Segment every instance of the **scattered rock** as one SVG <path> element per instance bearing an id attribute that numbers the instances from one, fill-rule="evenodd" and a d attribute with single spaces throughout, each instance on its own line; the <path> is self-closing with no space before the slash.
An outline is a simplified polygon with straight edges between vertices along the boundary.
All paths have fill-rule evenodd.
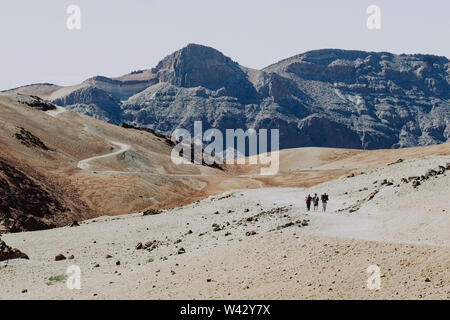
<path id="1" fill-rule="evenodd" d="M 372 192 L 367 196 L 366 200 L 368 201 L 372 200 L 379 191 L 377 190 L 376 190 Z"/>
<path id="2" fill-rule="evenodd" d="M 66 258 L 63 254 L 59 254 L 55 256 L 55 261 L 59 261 L 66 260 Z"/>
<path id="3" fill-rule="evenodd" d="M 425 174 L 426 177 L 429 177 L 434 176 L 438 174 L 436 170 L 432 169 L 429 169 Z"/>
<path id="4" fill-rule="evenodd" d="M 183 247 L 179 249 L 178 250 L 178 254 L 182 254 L 186 253 L 185 249 Z"/>
<path id="5" fill-rule="evenodd" d="M 76 227 L 80 226 L 78 222 L 78 221 L 75 220 L 75 222 L 74 220 L 70 226 L 71 227 Z"/>
<path id="6" fill-rule="evenodd" d="M 116 266 L 118 266 L 122 263 L 120 261 L 116 261 Z"/>
<path id="7" fill-rule="evenodd" d="M 27 293 L 29 291 L 26 289 L 24 289 L 20 292 L 23 293 Z"/>
<path id="8" fill-rule="evenodd" d="M 143 245 L 140 241 L 136 246 L 135 249 L 138 250 L 143 249 Z"/>
<path id="9" fill-rule="evenodd" d="M 157 215 L 162 213 L 162 211 L 161 210 L 153 209 L 149 209 L 145 211 L 141 214 L 144 216 L 151 215 Z"/>
<path id="10" fill-rule="evenodd" d="M 157 240 L 152 240 L 154 241 L 148 241 L 145 245 L 146 250 L 151 251 L 155 250 L 157 248 L 161 245 L 162 245 L 162 242 Z"/>
<path id="11" fill-rule="evenodd" d="M 397 163 L 402 163 L 404 160 L 400 158 L 401 159 L 399 159 L 394 162 L 388 164 L 388 167 L 390 165 L 399 164 Z"/>
<path id="12" fill-rule="evenodd" d="M 444 174 L 446 170 L 447 170 L 445 166 L 443 166 L 439 165 L 436 170 L 438 173 L 439 174 Z"/>
<path id="13" fill-rule="evenodd" d="M 112 258 L 112 256 L 108 254 L 106 255 L 106 259 Z"/>
<path id="14" fill-rule="evenodd" d="M 256 231 L 248 231 L 244 234 L 247 236 L 249 236 L 256 235 Z"/>
<path id="15" fill-rule="evenodd" d="M 70 255 L 68 258 L 69 260 L 73 260 L 75 258 L 74 255 Z"/>

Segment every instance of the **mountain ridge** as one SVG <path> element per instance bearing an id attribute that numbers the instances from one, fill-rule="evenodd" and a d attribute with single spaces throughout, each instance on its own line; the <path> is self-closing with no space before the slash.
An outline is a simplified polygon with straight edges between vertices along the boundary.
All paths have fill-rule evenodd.
<path id="1" fill-rule="evenodd" d="M 68 87 L 33 85 L 12 90 L 19 93 L 32 94 L 73 110 L 116 124 L 126 122 L 136 126 L 147 127 L 159 132 L 170 135 L 173 130 L 181 127 L 192 131 L 194 121 L 203 121 L 204 130 L 214 127 L 220 130 L 241 128 L 268 129 L 280 128 L 280 148 L 286 148 L 310 146 L 370 149 L 391 148 L 437 144 L 446 142 L 450 135 L 450 62 L 446 57 L 423 54 L 394 54 L 386 52 L 367 52 L 358 50 L 326 49 L 313 50 L 281 60 L 260 70 L 253 69 L 242 66 L 214 48 L 196 44 L 190 44 L 162 59 L 154 68 L 136 71 L 117 78 L 98 76 L 87 79 L 79 85 Z M 105 92 L 95 91 L 105 98 L 94 102 L 88 93 L 68 102 L 66 97 L 85 87 L 94 88 Z M 111 107 L 111 96 L 115 103 L 115 107 Z"/>

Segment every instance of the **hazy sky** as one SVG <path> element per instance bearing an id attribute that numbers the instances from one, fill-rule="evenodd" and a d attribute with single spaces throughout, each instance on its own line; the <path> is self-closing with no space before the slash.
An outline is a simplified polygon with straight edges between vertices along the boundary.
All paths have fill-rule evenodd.
<path id="1" fill-rule="evenodd" d="M 307 0 L 221 0 L 70 0 L 0 0 L 0 90 L 37 82 L 47 82 L 65 85 L 74 84 L 94 75 L 118 76 L 134 70 L 154 67 L 159 60 L 189 43 L 198 43 L 214 47 L 244 66 L 255 68 L 261 68 L 287 57 L 313 49 L 328 48 L 356 49 L 400 53 L 430 53 L 450 57 L 450 0 Z M 366 8 L 373 4 L 381 7 L 381 30 L 369 30 L 366 26 L 367 17 Z M 69 16 L 66 11 L 70 4 L 78 5 L 81 10 L 81 30 L 67 30 L 66 21 Z"/>

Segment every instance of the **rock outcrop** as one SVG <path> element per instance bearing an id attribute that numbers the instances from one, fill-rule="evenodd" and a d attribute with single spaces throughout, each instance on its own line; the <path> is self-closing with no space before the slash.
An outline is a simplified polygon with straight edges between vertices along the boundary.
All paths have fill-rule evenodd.
<path id="1" fill-rule="evenodd" d="M 88 80 L 79 88 L 52 102 L 113 123 L 126 122 L 135 126 L 146 127 L 167 135 L 177 128 L 184 128 L 193 131 L 194 120 L 202 120 L 204 130 L 214 127 L 221 130 L 241 128 L 268 129 L 280 129 L 280 148 L 311 146 L 359 148 L 364 149 L 394 148 L 445 143 L 450 135 L 450 63 L 448 58 L 430 55 L 396 55 L 384 52 L 371 52 L 328 49 L 307 52 L 281 61 L 261 70 L 255 70 L 243 67 L 213 48 L 191 44 L 165 58 L 154 68 L 129 74 L 117 79 L 97 77 Z M 32 91 L 32 86 L 26 86 L 27 93 Z"/>
<path id="2" fill-rule="evenodd" d="M 116 124 L 120 123 L 121 112 L 120 105 L 120 101 L 107 92 L 94 86 L 87 86 L 76 90 L 63 97 L 53 101 L 56 105 L 67 107 L 67 108 L 90 116 L 102 120 Z"/>
<path id="3" fill-rule="evenodd" d="M 54 221 L 61 219 L 66 219 L 64 213 L 69 209 L 49 190 L 40 182 L 29 176 L 17 168 L 11 165 L 4 160 L 0 158 L 0 223 L 10 232 L 30 231 L 47 229 L 55 227 Z"/>
<path id="4" fill-rule="evenodd" d="M 3 241 L 2 241 L 0 237 L 0 261 L 2 261 L 14 259 L 29 259 L 29 258 L 26 254 L 15 248 L 13 248 L 9 246 Z"/>

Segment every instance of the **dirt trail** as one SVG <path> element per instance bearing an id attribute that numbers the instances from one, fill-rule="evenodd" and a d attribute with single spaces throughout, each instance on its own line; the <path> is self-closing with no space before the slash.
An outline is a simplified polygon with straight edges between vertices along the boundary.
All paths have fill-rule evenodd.
<path id="1" fill-rule="evenodd" d="M 85 169 L 86 171 L 89 162 L 91 161 L 114 156 L 125 152 L 131 148 L 131 146 L 130 145 L 117 142 L 113 141 L 110 141 L 111 144 L 116 145 L 117 145 L 120 149 L 112 153 L 104 154 L 105 155 L 96 156 L 85 159 L 82 160 L 78 162 L 77 167 L 81 169 Z"/>
<path id="2" fill-rule="evenodd" d="M 407 160 L 367 171 L 363 174 L 347 176 L 307 188 L 268 188 L 247 190 L 235 189 L 180 207 L 165 210 L 160 214 L 137 213 L 112 217 L 101 217 L 81 222 L 79 226 L 1 235 L 2 239 L 11 247 L 17 248 L 29 256 L 30 260 L 18 259 L 0 263 L 0 299 L 281 299 L 450 299 L 450 282 L 448 270 L 450 263 L 450 223 L 448 195 L 450 177 L 447 171 L 422 180 L 420 185 L 413 186 L 412 181 L 406 183 L 404 178 L 425 175 L 430 169 L 450 162 L 450 156 L 434 156 L 412 160 Z M 327 212 L 307 212 L 303 197 L 308 193 L 320 195 L 325 192 L 331 196 Z M 80 266 L 82 288 L 70 291 L 66 285 L 67 267 L 73 265 Z M 381 274 L 381 290 L 367 289 L 368 274 L 366 270 L 371 265 L 379 266 Z M 66 260 L 54 261 L 58 254 L 65 255 Z M 357 211 L 349 211 L 354 203 L 360 204 Z"/>
<path id="3" fill-rule="evenodd" d="M 56 117 L 60 114 L 68 110 L 64 108 L 59 106 L 56 106 L 56 110 L 52 110 L 46 111 L 47 114 L 51 116 Z"/>

